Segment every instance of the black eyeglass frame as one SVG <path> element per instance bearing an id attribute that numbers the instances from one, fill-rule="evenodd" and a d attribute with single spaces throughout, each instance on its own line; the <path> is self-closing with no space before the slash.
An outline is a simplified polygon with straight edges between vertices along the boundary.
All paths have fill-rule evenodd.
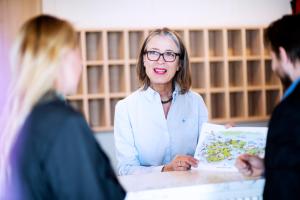
<path id="1" fill-rule="evenodd" d="M 152 50 L 148 51 L 144 51 L 144 55 L 145 53 L 146 55 L 148 59 L 148 60 L 153 61 L 158 61 L 160 58 L 162 56 L 165 62 L 173 62 L 175 61 L 177 56 L 181 56 L 181 54 L 179 53 L 169 51 L 162 53 L 161 53 L 157 51 Z M 170 53 L 175 54 L 174 60 L 170 61 L 168 61 L 165 59 L 165 55 L 166 53 Z M 159 54 L 158 58 L 153 60 L 154 59 L 150 59 L 148 53 L 150 52 L 155 52 Z"/>

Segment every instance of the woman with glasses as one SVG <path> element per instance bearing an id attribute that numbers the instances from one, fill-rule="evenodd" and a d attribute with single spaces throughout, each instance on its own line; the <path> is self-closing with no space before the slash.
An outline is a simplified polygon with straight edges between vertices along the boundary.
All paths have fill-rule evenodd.
<path id="1" fill-rule="evenodd" d="M 165 28 L 158 29 L 150 33 L 143 43 L 138 59 L 137 70 L 138 78 L 143 86 L 126 98 L 117 103 L 115 113 L 115 121 L 114 133 L 118 166 L 118 174 L 123 175 L 145 173 L 156 171 L 184 171 L 197 166 L 198 162 L 193 156 L 197 143 L 200 130 L 203 123 L 207 121 L 208 115 L 207 109 L 201 96 L 190 90 L 191 84 L 191 78 L 187 51 L 180 38 L 174 31 Z"/>

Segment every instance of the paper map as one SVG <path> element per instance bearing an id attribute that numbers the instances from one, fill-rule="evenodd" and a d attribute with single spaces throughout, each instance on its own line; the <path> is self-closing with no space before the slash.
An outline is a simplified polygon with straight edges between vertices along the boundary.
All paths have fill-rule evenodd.
<path id="1" fill-rule="evenodd" d="M 247 153 L 260 156 L 262 158 L 264 157 L 267 131 L 267 127 L 236 127 L 226 128 L 222 125 L 211 124 L 209 123 L 204 123 L 202 127 L 197 147 L 195 153 L 194 157 L 199 160 L 198 169 L 220 170 L 237 171 L 234 165 L 236 158 L 241 154 Z"/>

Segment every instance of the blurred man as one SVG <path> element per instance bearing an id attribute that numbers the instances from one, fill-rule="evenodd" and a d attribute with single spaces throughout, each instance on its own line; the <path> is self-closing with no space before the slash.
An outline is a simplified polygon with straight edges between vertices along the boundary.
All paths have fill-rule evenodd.
<path id="1" fill-rule="evenodd" d="M 259 176 L 264 175 L 266 180 L 264 191 L 264 199 L 300 199 L 300 15 L 287 15 L 274 22 L 267 28 L 265 36 L 271 47 L 272 67 L 273 71 L 279 76 L 283 83 L 291 82 L 290 86 L 285 91 L 282 100 L 273 112 L 270 120 L 266 146 L 265 160 L 253 155 L 241 155 L 236 162 L 236 166 L 243 175 L 250 176 Z"/>

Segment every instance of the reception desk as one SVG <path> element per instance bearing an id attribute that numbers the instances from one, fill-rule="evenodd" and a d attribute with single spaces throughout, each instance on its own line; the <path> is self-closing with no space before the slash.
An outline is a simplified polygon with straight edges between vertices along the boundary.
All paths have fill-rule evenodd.
<path id="1" fill-rule="evenodd" d="M 120 182 L 127 191 L 127 195 L 126 200 L 143 200 L 178 199 L 182 200 L 191 199 L 214 199 L 255 200 L 262 199 L 262 195 L 264 184 L 264 178 L 247 178 L 236 172 L 218 172 L 212 171 L 190 170 L 192 171 L 178 172 L 151 173 L 149 174 L 122 176 L 118 177 Z"/>

